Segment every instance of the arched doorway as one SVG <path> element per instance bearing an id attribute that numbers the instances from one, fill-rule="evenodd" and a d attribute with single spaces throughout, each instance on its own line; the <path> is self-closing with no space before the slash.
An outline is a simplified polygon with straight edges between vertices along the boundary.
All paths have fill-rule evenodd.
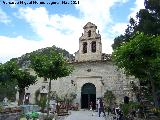
<path id="1" fill-rule="evenodd" d="M 96 88 L 94 84 L 90 83 L 87 83 L 83 85 L 81 91 L 81 108 L 84 109 L 88 109 L 89 107 L 90 102 L 94 103 L 93 104 L 93 109 L 97 108 L 96 107 Z"/>

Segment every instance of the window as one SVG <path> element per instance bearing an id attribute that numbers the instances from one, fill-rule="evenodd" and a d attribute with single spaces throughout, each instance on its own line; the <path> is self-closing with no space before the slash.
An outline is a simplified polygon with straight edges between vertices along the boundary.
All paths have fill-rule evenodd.
<path id="1" fill-rule="evenodd" d="M 88 37 L 91 37 L 91 30 L 89 30 L 88 33 Z"/>
<path id="2" fill-rule="evenodd" d="M 83 53 L 87 53 L 87 42 L 84 42 L 83 45 Z"/>
<path id="3" fill-rule="evenodd" d="M 96 41 L 93 41 L 91 44 L 91 50 L 92 52 L 96 52 Z"/>

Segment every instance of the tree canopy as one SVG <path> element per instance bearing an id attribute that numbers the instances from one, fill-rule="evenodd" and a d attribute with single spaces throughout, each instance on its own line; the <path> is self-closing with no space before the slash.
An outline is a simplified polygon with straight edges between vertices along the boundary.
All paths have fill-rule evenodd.
<path id="1" fill-rule="evenodd" d="M 36 76 L 31 75 L 30 73 L 25 70 L 22 70 L 17 64 L 17 62 L 13 61 L 9 61 L 5 63 L 0 65 L 0 75 L 1 77 L 0 82 L 3 83 L 11 82 L 11 84 L 14 80 L 15 85 L 19 86 L 18 87 L 19 95 L 19 104 L 22 104 L 22 101 L 24 97 L 25 91 L 25 87 L 28 87 L 36 82 Z"/>
<path id="2" fill-rule="evenodd" d="M 158 0 L 144 0 L 144 3 L 145 9 L 141 9 L 137 14 L 135 19 L 131 18 L 130 18 L 128 27 L 126 29 L 124 35 L 121 35 L 115 38 L 114 40 L 114 44 L 112 44 L 112 48 L 114 49 L 120 46 L 124 43 L 130 41 L 130 37 L 136 33 L 137 31 L 142 32 L 145 34 L 152 35 L 160 35 L 160 1 Z"/>
<path id="3" fill-rule="evenodd" d="M 47 78 L 52 80 L 52 79 L 56 80 L 58 78 L 67 76 L 72 72 L 72 68 L 68 63 L 66 59 L 64 59 L 63 55 L 52 50 L 51 51 L 49 55 L 38 53 L 36 54 L 32 54 L 31 61 L 31 68 L 33 68 L 38 76 L 41 77 Z"/>
<path id="4" fill-rule="evenodd" d="M 140 80 L 146 80 L 146 79 L 150 81 L 152 85 L 152 89 L 154 89 L 154 88 L 156 81 L 160 82 L 160 36 L 154 36 L 156 35 L 149 36 L 151 35 L 146 35 L 143 33 L 136 33 L 136 34 L 132 36 L 129 40 L 129 42 L 125 43 L 121 46 L 114 50 L 113 55 L 113 60 L 116 65 L 120 68 L 124 70 L 126 74 L 133 75 Z M 155 92 L 155 90 L 151 92 L 154 94 Z"/>

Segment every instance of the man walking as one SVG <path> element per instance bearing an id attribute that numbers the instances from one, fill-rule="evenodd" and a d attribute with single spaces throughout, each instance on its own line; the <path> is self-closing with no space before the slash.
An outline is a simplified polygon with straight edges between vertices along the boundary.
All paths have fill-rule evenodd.
<path id="1" fill-rule="evenodd" d="M 105 115 L 106 117 L 104 109 L 104 104 L 102 100 L 101 98 L 99 101 L 98 108 L 99 116 L 99 118 L 102 111 L 104 113 L 104 117 Z"/>

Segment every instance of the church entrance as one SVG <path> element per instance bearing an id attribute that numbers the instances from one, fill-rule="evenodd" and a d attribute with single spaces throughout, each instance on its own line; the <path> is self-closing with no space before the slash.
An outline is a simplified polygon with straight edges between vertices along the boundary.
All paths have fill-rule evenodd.
<path id="1" fill-rule="evenodd" d="M 92 102 L 93 109 L 97 108 L 96 107 L 96 88 L 94 84 L 90 83 L 87 83 L 83 85 L 81 91 L 81 108 L 84 109 L 89 109 L 89 106 Z"/>

